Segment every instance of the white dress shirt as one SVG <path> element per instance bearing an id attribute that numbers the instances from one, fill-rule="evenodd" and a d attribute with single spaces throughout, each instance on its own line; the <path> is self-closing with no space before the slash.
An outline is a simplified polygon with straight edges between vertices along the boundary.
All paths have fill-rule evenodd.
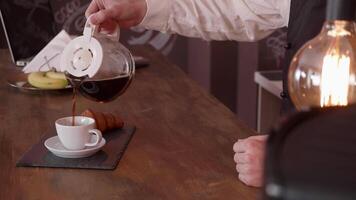
<path id="1" fill-rule="evenodd" d="M 142 27 L 168 33 L 175 33 L 191 37 L 199 37 L 208 40 L 225 40 L 248 41 L 255 41 L 263 38 L 267 36 L 277 29 L 288 25 L 290 8 L 290 0 L 146 0 L 148 9 L 146 15 L 140 25 Z"/>

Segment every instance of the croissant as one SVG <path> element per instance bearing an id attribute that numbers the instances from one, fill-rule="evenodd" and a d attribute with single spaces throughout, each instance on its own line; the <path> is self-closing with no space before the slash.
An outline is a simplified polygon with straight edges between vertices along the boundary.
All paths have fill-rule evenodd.
<path id="1" fill-rule="evenodd" d="M 124 123 L 122 119 L 110 113 L 108 113 L 96 112 L 90 109 L 87 109 L 80 115 L 92 118 L 95 120 L 97 129 L 104 133 L 106 131 L 122 128 L 124 125 Z"/>

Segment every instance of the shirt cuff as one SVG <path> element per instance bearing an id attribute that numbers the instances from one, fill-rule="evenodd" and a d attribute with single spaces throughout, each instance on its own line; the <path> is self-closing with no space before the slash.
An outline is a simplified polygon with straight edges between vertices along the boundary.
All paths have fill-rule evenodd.
<path id="1" fill-rule="evenodd" d="M 146 0 L 147 7 L 147 11 L 142 21 L 138 26 L 143 27 L 147 29 L 151 29 L 156 30 L 163 31 L 163 32 L 167 30 L 167 27 L 171 8 L 170 3 L 171 5 L 171 0 Z"/>
<path id="2" fill-rule="evenodd" d="M 285 0 L 281 2 L 280 7 L 280 12 L 285 23 L 284 26 L 288 27 L 290 14 L 291 4 L 291 0 Z"/>

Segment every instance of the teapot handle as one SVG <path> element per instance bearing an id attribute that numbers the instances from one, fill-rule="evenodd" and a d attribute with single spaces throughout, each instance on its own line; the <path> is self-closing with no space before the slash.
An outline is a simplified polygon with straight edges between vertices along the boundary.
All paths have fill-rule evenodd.
<path id="1" fill-rule="evenodd" d="M 99 34 L 103 35 L 108 38 L 112 40 L 113 41 L 119 41 L 120 35 L 120 29 L 118 25 L 116 26 L 115 31 L 111 34 L 109 34 L 101 32 L 98 31 L 98 26 L 92 25 L 89 21 L 91 20 L 89 20 L 91 16 L 90 15 L 87 19 L 87 20 L 84 27 L 83 34 L 84 37 L 87 42 L 90 42 L 91 38 L 95 35 L 99 35 Z"/>

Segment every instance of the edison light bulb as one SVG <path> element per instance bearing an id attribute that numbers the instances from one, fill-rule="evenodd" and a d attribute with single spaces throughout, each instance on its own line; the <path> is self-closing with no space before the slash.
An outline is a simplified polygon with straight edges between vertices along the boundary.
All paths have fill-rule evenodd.
<path id="1" fill-rule="evenodd" d="M 320 34 L 316 37 L 304 45 L 297 53 L 293 59 L 289 69 L 288 78 L 289 94 L 294 104 L 298 110 L 305 110 L 314 107 L 345 106 L 356 102 L 356 52 L 355 23 L 351 20 L 338 19 L 339 15 L 334 14 L 330 16 L 334 20 L 328 20 L 324 25 Z M 327 12 L 330 12 L 330 5 Z"/>

